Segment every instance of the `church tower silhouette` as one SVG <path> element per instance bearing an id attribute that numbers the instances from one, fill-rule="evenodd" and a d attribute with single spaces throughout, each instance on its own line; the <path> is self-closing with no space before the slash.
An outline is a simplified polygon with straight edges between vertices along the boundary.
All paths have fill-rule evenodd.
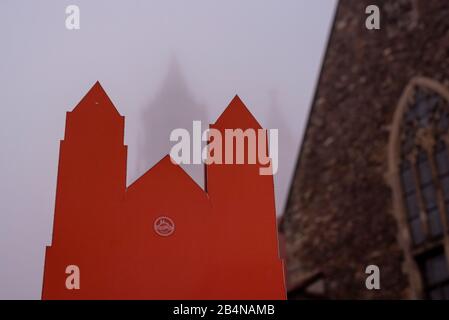
<path id="1" fill-rule="evenodd" d="M 61 141 L 52 245 L 47 247 L 45 261 L 42 299 L 285 299 L 283 262 L 279 259 L 272 175 L 259 175 L 260 164 L 206 164 L 205 192 L 167 155 L 127 188 L 126 184 L 126 170 L 127 148 L 124 144 L 124 117 L 120 115 L 98 81 L 75 108 L 67 114 L 65 138 Z M 237 95 L 212 127 L 224 132 L 225 129 L 260 129 L 260 126 Z M 67 288 L 66 281 L 69 276 L 66 272 L 68 266 L 77 266 L 79 270 L 79 288 Z"/>

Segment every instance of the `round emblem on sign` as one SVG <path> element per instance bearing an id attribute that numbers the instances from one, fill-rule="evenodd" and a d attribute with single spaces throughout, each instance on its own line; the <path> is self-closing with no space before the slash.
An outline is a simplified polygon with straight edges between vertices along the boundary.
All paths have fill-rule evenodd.
<path id="1" fill-rule="evenodd" d="M 157 234 L 161 236 L 169 236 L 174 232 L 175 226 L 173 220 L 168 217 L 164 216 L 162 216 L 157 218 L 154 222 L 154 229 Z"/>

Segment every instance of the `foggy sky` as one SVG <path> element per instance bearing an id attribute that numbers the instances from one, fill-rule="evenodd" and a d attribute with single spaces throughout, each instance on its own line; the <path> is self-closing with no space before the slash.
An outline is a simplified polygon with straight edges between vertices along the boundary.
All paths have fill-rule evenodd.
<path id="1" fill-rule="evenodd" d="M 125 143 L 128 147 L 128 185 L 169 152 L 166 146 L 169 138 L 160 132 L 178 123 L 190 123 L 197 120 L 213 123 L 237 93 L 263 127 L 280 129 L 280 165 L 275 180 L 277 213 L 282 213 L 316 82 L 336 0 L 302 0 L 264 1 L 260 0 L 118 1 L 73 1 L 53 0 L 39 1 L 1 0 L 0 6 L 0 143 L 0 299 L 39 299 L 41 295 L 45 245 L 50 245 L 54 210 L 59 143 L 63 138 L 66 112 L 71 110 L 98 79 L 120 113 L 125 116 Z M 79 5 L 81 13 L 81 30 L 70 31 L 65 28 L 65 7 L 71 4 Z M 200 185 L 203 180 L 202 173 L 194 168 L 183 166 Z"/>

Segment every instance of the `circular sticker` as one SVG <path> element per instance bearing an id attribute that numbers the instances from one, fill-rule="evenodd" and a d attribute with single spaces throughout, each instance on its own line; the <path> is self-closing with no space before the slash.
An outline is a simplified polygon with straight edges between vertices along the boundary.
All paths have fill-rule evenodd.
<path id="1" fill-rule="evenodd" d="M 154 222 L 154 229 L 157 234 L 161 236 L 169 236 L 174 232 L 175 226 L 173 220 L 168 217 L 164 216 L 162 216 L 157 218 Z"/>

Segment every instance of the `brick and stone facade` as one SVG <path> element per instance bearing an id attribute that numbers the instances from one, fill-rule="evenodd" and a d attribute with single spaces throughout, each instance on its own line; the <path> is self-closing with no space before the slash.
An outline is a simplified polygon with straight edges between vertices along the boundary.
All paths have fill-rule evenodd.
<path id="1" fill-rule="evenodd" d="M 409 0 L 367 1 L 341 0 L 338 5 L 333 27 L 324 60 L 286 209 L 280 227 L 286 242 L 288 281 L 292 292 L 290 296 L 307 296 L 305 287 L 311 282 L 319 289 L 312 296 L 336 299 L 347 298 L 366 299 L 417 298 L 422 297 L 412 289 L 413 276 L 405 261 L 405 253 L 399 239 L 402 228 L 395 217 L 393 190 L 389 181 L 388 148 L 394 114 L 404 90 L 412 79 L 419 77 L 432 79 L 445 87 L 449 87 L 449 2 L 438 0 Z M 381 290 L 367 290 L 365 286 L 365 267 L 371 264 L 379 265 L 381 272 Z M 367 30 L 365 26 L 365 8 L 373 3 L 379 6 L 381 15 L 381 30 Z"/>

